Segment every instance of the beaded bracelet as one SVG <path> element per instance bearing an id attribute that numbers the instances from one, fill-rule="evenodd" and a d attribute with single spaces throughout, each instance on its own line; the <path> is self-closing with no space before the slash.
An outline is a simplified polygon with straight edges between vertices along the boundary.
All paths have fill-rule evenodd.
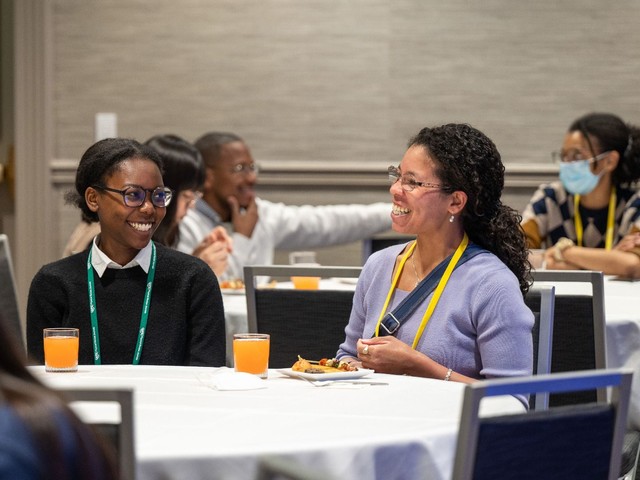
<path id="1" fill-rule="evenodd" d="M 444 381 L 449 381 L 452 373 L 452 369 L 450 368 L 449 368 L 444 378 Z"/>

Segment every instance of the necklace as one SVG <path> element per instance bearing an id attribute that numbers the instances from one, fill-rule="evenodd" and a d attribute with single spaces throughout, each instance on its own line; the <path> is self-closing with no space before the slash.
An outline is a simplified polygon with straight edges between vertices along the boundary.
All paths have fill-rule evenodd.
<path id="1" fill-rule="evenodd" d="M 421 280 L 421 279 L 418 274 L 415 263 L 414 258 L 415 255 L 412 252 L 411 259 L 411 260 L 413 268 L 416 278 L 415 286 L 417 286 Z"/>

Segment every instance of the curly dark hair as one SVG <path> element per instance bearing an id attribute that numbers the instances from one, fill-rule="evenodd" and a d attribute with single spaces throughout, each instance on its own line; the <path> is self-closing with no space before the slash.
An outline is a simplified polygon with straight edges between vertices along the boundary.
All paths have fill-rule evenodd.
<path id="1" fill-rule="evenodd" d="M 610 151 L 618 151 L 620 159 L 616 168 L 612 174 L 612 180 L 615 185 L 628 185 L 640 179 L 640 129 L 630 124 L 626 124 L 622 119 L 615 115 L 607 113 L 589 113 L 575 120 L 569 128 L 569 132 L 580 131 L 585 138 L 594 157 L 598 154 Z M 598 152 L 591 141 L 596 138 L 600 150 Z"/>
<path id="2" fill-rule="evenodd" d="M 468 197 L 467 203 L 461 215 L 463 226 L 470 240 L 493 253 L 514 273 L 518 280 L 523 296 L 527 292 L 531 284 L 531 266 L 529 262 L 525 236 L 520 224 L 521 217 L 517 211 L 501 203 L 501 196 L 504 185 L 504 166 L 496 146 L 488 137 L 478 130 L 466 124 L 448 124 L 433 128 L 424 128 L 409 141 L 409 146 L 423 146 L 436 165 L 435 170 L 436 175 L 447 187 L 442 189 L 446 192 L 463 191 Z"/>
<path id="3" fill-rule="evenodd" d="M 153 161 L 163 173 L 163 163 L 157 152 L 153 148 L 141 144 L 135 140 L 123 138 L 107 138 L 97 142 L 87 149 L 80 161 L 76 172 L 75 191 L 68 191 L 65 195 L 66 202 L 76 206 L 82 211 L 82 218 L 85 222 L 90 223 L 99 221 L 97 213 L 91 211 L 86 203 L 84 196 L 86 189 L 94 185 L 101 185 L 105 184 L 106 179 L 119 169 L 121 163 L 130 159 L 144 159 Z"/>

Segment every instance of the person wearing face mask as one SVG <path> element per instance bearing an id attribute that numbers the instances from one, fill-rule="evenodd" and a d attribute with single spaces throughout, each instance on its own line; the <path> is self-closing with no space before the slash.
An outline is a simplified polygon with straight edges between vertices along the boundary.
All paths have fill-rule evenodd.
<path id="1" fill-rule="evenodd" d="M 544 262 L 547 269 L 590 270 L 632 278 L 640 278 L 640 248 L 615 248 L 622 238 L 640 231 L 640 194 L 633 184 L 640 178 L 640 130 L 612 114 L 604 113 L 590 113 L 579 118 L 572 123 L 565 135 L 561 151 L 554 153 L 554 159 L 559 160 L 559 181 L 539 186 L 523 213 L 521 225 L 526 234 L 528 247 L 532 249 L 546 248 Z"/>

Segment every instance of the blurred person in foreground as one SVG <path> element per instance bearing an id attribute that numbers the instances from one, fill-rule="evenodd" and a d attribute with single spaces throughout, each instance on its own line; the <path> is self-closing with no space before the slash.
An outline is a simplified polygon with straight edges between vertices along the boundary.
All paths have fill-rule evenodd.
<path id="1" fill-rule="evenodd" d="M 104 442 L 96 436 L 91 428 L 80 421 L 59 394 L 43 385 L 25 366 L 24 354 L 13 340 L 12 336 L 0 314 L 0 338 L 4 338 L 3 347 L 0 351 L 0 478 L 27 480 L 53 479 L 64 480 L 100 479 L 109 480 L 119 478 L 116 466 L 114 452 L 106 449 Z"/>
<path id="2" fill-rule="evenodd" d="M 504 169 L 499 152 L 492 141 L 475 128 L 462 124 L 449 124 L 434 128 L 423 128 L 412 140 L 398 167 L 389 167 L 393 205 L 391 217 L 394 231 L 418 236 L 416 241 L 390 247 L 375 253 L 368 259 L 359 278 L 345 340 L 338 350 L 338 359 L 382 373 L 402 374 L 470 383 L 477 379 L 531 375 L 533 366 L 532 329 L 535 317 L 522 299 L 530 284 L 530 271 L 524 236 L 519 226 L 520 215 L 500 201 L 504 183 Z M 402 301 L 411 306 L 403 319 L 397 308 Z"/>
<path id="3" fill-rule="evenodd" d="M 152 240 L 153 235 L 166 215 L 166 210 L 173 200 L 173 191 L 164 185 L 162 174 L 162 160 L 154 149 L 130 139 L 114 138 L 97 142 L 86 151 L 79 163 L 75 181 L 76 190 L 69 195 L 85 216 L 100 223 L 100 234 L 94 238 L 90 247 L 82 252 L 43 266 L 33 279 L 29 294 L 27 312 L 27 349 L 35 360 L 42 363 L 44 359 L 42 336 L 43 327 L 75 327 L 80 329 L 79 364 L 131 364 L 221 366 L 225 364 L 225 326 L 222 299 L 217 279 L 211 268 L 200 259 L 184 254 Z"/>
<path id="4" fill-rule="evenodd" d="M 640 177 L 640 130 L 636 127 L 625 123 L 617 116 L 606 113 L 591 113 L 573 121 L 565 135 L 561 150 L 554 153 L 554 157 L 559 163 L 559 181 L 539 186 L 523 213 L 522 226 L 527 236 L 528 247 L 533 249 L 546 248 L 544 259 L 545 268 L 560 270 L 591 270 L 632 278 L 640 278 L 640 248 L 615 248 L 619 241 L 626 235 L 640 232 L 640 194 L 633 185 Z"/>
<path id="5" fill-rule="evenodd" d="M 191 144 L 179 136 L 169 134 L 152 136 L 145 144 L 155 149 L 161 157 L 164 166 L 163 179 L 164 183 L 173 190 L 175 199 L 167 206 L 165 217 L 153 235 L 154 240 L 163 245 L 175 248 L 179 237 L 179 225 L 189 208 L 194 208 L 196 200 L 200 197 L 205 172 L 203 160 L 198 150 Z M 232 248 L 232 241 L 223 226 L 212 230 L 191 253 L 205 261 L 219 277 L 225 271 L 228 264 L 228 255 Z M 83 216 L 83 220 L 72 233 L 63 254 L 65 257 L 83 250 L 89 246 L 92 240 L 100 231 L 100 223 Z"/>
<path id="6" fill-rule="evenodd" d="M 273 263 L 274 249 L 296 250 L 340 244 L 360 240 L 390 228 L 389 204 L 354 205 L 293 206 L 272 202 L 256 197 L 255 187 L 258 175 L 258 167 L 243 139 L 234 134 L 213 132 L 204 135 L 194 144 L 202 154 L 206 168 L 202 199 L 198 200 L 194 209 L 189 211 L 180 225 L 180 238 L 177 249 L 189 253 L 217 226 L 224 226 L 233 238 L 233 251 L 230 256 L 226 277 L 230 279 L 242 279 L 244 265 L 269 265 Z"/>

